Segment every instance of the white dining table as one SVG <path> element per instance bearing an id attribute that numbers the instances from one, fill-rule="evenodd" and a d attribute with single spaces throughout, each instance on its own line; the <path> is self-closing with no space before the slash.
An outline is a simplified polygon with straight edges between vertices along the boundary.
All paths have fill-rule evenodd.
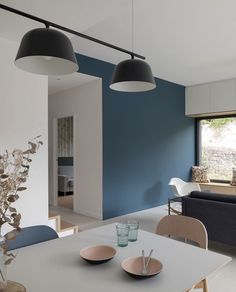
<path id="1" fill-rule="evenodd" d="M 139 292 L 181 292 L 185 291 L 216 270 L 229 262 L 232 258 L 213 252 L 209 251 L 178 241 L 141 230 L 139 230 L 137 242 L 129 242 L 128 247 L 118 247 L 116 243 L 116 232 L 115 223 L 81 232 L 70 236 L 49 241 L 19 249 L 15 261 L 8 266 L 8 279 L 18 282 L 24 285 L 28 292 L 72 292 L 76 291 L 85 292 L 128 292 L 132 291 Z M 163 269 L 160 274 L 152 278 L 143 280 L 133 279 L 122 270 L 121 263 L 125 258 L 136 256 L 140 256 L 143 248 L 147 254 L 151 249 L 155 249 L 152 256 L 161 261 L 163 265 Z M 117 251 L 116 256 L 108 262 L 98 265 L 92 265 L 81 259 L 79 253 L 82 248 L 96 245 L 109 245 L 115 247 Z"/>

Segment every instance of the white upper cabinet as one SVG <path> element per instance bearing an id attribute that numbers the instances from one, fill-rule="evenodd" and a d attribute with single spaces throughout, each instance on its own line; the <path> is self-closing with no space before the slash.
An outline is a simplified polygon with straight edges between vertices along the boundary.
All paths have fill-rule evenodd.
<path id="1" fill-rule="evenodd" d="M 228 81 L 216 82 L 211 84 L 211 111 L 218 113 L 219 112 L 231 111 L 236 109 L 236 81 L 234 80 L 226 80 Z"/>
<path id="2" fill-rule="evenodd" d="M 187 116 L 193 116 L 216 115 L 236 112 L 236 80 L 227 80 L 225 81 L 216 82 L 200 85 L 186 87 L 185 108 L 185 112 Z"/>
<path id="3" fill-rule="evenodd" d="M 185 96 L 186 102 L 186 115 L 195 115 L 199 113 L 206 113 L 210 111 L 211 107 L 210 93 L 210 89 L 208 85 L 198 85 L 196 86 L 187 87 L 186 90 L 186 98 Z"/>

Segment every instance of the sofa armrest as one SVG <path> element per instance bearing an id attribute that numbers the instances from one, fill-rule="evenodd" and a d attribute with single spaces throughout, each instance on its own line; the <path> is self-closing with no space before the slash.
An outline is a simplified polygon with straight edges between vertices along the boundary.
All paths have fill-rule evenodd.
<path id="1" fill-rule="evenodd" d="M 182 207 L 183 215 L 193 217 L 201 221 L 205 226 L 208 233 L 208 237 L 210 240 L 217 241 L 227 244 L 236 245 L 236 204 L 228 202 L 210 200 L 202 198 L 194 198 L 190 196 L 182 197 Z"/>

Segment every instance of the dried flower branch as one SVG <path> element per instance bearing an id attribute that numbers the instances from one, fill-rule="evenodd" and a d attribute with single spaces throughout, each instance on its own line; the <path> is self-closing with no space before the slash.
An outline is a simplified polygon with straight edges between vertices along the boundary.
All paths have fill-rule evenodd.
<path id="1" fill-rule="evenodd" d="M 16 208 L 12 206 L 19 198 L 19 193 L 27 189 L 25 186 L 22 186 L 26 181 L 28 177 L 30 166 L 32 159 L 30 159 L 31 155 L 35 154 L 40 146 L 44 144 L 39 140 L 40 136 L 35 137 L 35 138 L 28 142 L 28 148 L 24 151 L 17 149 L 13 150 L 11 154 L 7 151 L 2 155 L 0 155 L 0 229 L 6 223 L 14 229 L 9 233 L 7 234 L 6 239 L 10 240 L 14 239 L 17 233 L 21 231 L 20 224 L 21 218 L 21 214 L 17 212 Z M 15 255 L 11 253 L 8 253 L 8 249 L 7 242 L 1 246 L 4 250 L 4 254 L 8 256 L 5 264 L 10 264 L 15 257 Z"/>

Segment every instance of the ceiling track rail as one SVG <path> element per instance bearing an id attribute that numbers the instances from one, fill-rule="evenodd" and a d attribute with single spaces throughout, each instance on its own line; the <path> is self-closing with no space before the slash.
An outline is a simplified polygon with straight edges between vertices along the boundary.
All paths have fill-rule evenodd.
<path id="1" fill-rule="evenodd" d="M 87 35 L 76 31 L 71 29 L 52 22 L 47 20 L 24 12 L 2 4 L 0 4 L 0 9 L 22 16 L 27 18 L 44 24 L 47 28 L 52 27 L 59 29 L 77 36 L 88 40 L 105 46 L 110 48 L 127 54 L 131 56 L 131 58 L 137 57 L 137 58 L 145 60 L 145 57 L 141 55 L 122 48 L 93 37 Z"/>

